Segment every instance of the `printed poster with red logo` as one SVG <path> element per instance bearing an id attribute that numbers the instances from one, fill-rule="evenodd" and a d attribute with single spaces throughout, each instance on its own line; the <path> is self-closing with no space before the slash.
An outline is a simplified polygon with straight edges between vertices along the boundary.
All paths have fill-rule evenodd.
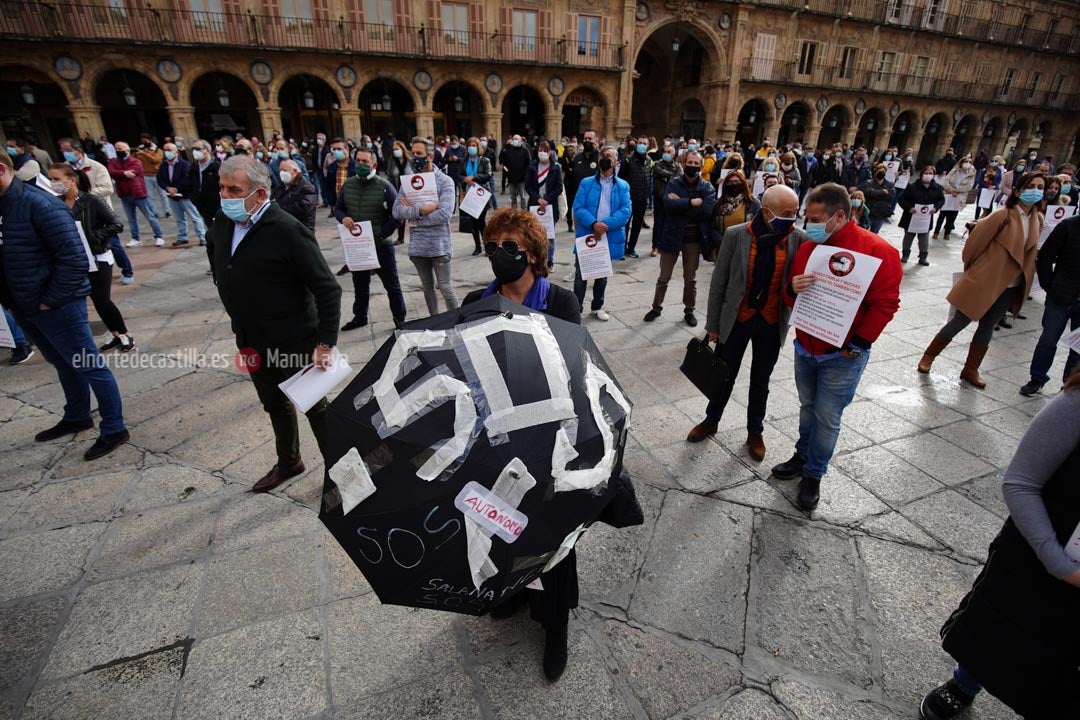
<path id="1" fill-rule="evenodd" d="M 401 187 L 409 201 L 415 206 L 431 203 L 439 203 L 438 190 L 435 175 L 432 171 L 431 173 L 419 173 L 406 176 L 402 180 Z"/>
<path id="2" fill-rule="evenodd" d="M 815 276 L 814 283 L 798 295 L 793 308 L 792 321 L 797 329 L 838 347 L 844 344 L 856 314 L 878 269 L 882 262 L 880 258 L 828 245 L 818 245 L 810 256 L 805 271 Z"/>

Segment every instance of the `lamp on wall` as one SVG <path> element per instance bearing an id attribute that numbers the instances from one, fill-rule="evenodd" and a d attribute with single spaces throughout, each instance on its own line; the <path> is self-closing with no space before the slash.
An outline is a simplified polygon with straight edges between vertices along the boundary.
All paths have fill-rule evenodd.
<path id="1" fill-rule="evenodd" d="M 137 102 L 137 98 L 135 93 L 129 85 L 125 73 L 124 77 L 124 87 L 121 92 L 121 94 L 128 106 L 135 106 Z"/>
<path id="2" fill-rule="evenodd" d="M 936 134 L 938 130 L 938 123 L 934 120 L 927 128 L 927 133 L 932 134 Z"/>
<path id="3" fill-rule="evenodd" d="M 966 135 L 968 131 L 968 129 L 967 124 L 963 125 L 957 130 L 957 134 L 962 135 Z"/>
<path id="4" fill-rule="evenodd" d="M 748 123 L 752 124 L 755 123 L 757 118 L 756 111 L 752 109 L 747 119 Z"/>
<path id="5" fill-rule="evenodd" d="M 897 127 L 897 131 L 901 133 L 905 132 L 907 129 L 907 124 L 906 120 L 901 120 Z"/>
<path id="6" fill-rule="evenodd" d="M 315 98 L 313 94 L 310 90 L 306 90 L 302 96 L 304 106 L 308 109 L 313 109 L 315 105 Z"/>
<path id="7" fill-rule="evenodd" d="M 218 91 L 217 95 L 220 106 L 227 109 L 230 105 L 230 97 L 228 92 L 223 88 Z"/>
<path id="8" fill-rule="evenodd" d="M 678 53 L 680 48 L 680 40 L 676 35 L 672 40 L 672 45 L 671 45 L 673 53 Z"/>
<path id="9" fill-rule="evenodd" d="M 579 107 L 580 115 L 583 116 L 587 115 L 589 111 L 588 105 L 584 102 L 582 102 Z"/>
<path id="10" fill-rule="evenodd" d="M 795 127 L 799 125 L 799 119 L 797 115 L 793 114 L 791 117 L 790 122 L 791 127 Z"/>
<path id="11" fill-rule="evenodd" d="M 388 92 L 388 87 L 384 81 L 384 94 L 381 99 L 382 107 L 383 111 L 390 111 L 392 108 L 392 100 Z"/>
<path id="12" fill-rule="evenodd" d="M 24 103 L 27 105 L 34 105 L 36 102 L 36 98 L 33 89 L 28 85 L 23 85 L 20 89 L 20 93 Z"/>
<path id="13" fill-rule="evenodd" d="M 453 104 L 455 112 L 462 112 L 464 109 L 464 100 L 460 94 L 460 85 L 458 85 L 456 94 L 453 100 Z"/>
<path id="14" fill-rule="evenodd" d="M 872 118 L 867 121 L 867 123 L 866 127 L 868 131 L 872 131 L 874 129 L 875 125 L 875 120 Z"/>
<path id="15" fill-rule="evenodd" d="M 829 121 L 829 127 L 832 128 L 836 128 L 838 124 L 838 119 L 834 116 L 832 116 Z"/>
<path id="16" fill-rule="evenodd" d="M 522 98 L 518 104 L 518 108 L 519 114 L 524 115 L 528 114 L 528 103 L 524 96 L 524 86 L 522 86 Z"/>

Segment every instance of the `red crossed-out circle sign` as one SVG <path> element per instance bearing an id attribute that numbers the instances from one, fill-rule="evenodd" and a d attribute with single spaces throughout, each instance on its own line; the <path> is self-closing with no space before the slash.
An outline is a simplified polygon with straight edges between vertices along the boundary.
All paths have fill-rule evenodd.
<path id="1" fill-rule="evenodd" d="M 546 214 L 546 208 L 543 206 L 539 206 L 537 210 L 537 215 L 542 215 Z"/>
<path id="2" fill-rule="evenodd" d="M 486 193 L 485 192 L 483 188 L 477 187 L 477 194 L 478 196 L 482 196 Z"/>
<path id="3" fill-rule="evenodd" d="M 598 239 L 593 235 L 588 235 L 585 240 L 585 245 L 590 248 L 595 247 L 598 243 Z"/>
<path id="4" fill-rule="evenodd" d="M 854 255 L 846 251 L 834 253 L 830 258 L 828 266 L 831 273 L 838 277 L 844 277 L 854 270 L 855 266 L 855 259 Z"/>
<path id="5" fill-rule="evenodd" d="M 1054 216 L 1056 220 L 1060 220 L 1064 218 L 1066 213 L 1066 206 L 1058 206 L 1054 208 Z"/>
<path id="6" fill-rule="evenodd" d="M 932 210 L 933 206 L 931 205 L 922 205 L 919 210 L 920 214 L 930 214 Z"/>
<path id="7" fill-rule="evenodd" d="M 353 226 L 350 231 L 351 234 L 358 237 L 363 235 L 363 228 L 360 222 L 355 222 Z"/>
<path id="8" fill-rule="evenodd" d="M 413 175 L 410 181 L 411 185 L 414 189 L 418 190 L 424 187 L 425 183 L 424 179 L 418 175 Z"/>

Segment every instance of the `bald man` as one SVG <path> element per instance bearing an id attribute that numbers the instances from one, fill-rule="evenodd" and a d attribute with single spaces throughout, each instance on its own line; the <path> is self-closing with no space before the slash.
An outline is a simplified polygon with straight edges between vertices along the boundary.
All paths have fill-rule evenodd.
<path id="1" fill-rule="evenodd" d="M 299 164 L 291 159 L 280 160 L 278 167 L 278 172 L 280 183 L 275 185 L 273 192 L 273 199 L 288 213 L 296 218 L 313 232 L 315 228 L 318 199 L 316 191 L 312 183 L 303 177 L 303 172 Z"/>
<path id="2" fill-rule="evenodd" d="M 796 251 L 807 238 L 803 231 L 794 227 L 799 207 L 799 196 L 788 186 L 776 185 L 763 193 L 761 210 L 750 222 L 730 227 L 721 237 L 712 238 L 719 246 L 709 293 L 706 327 L 710 340 L 719 343 L 719 352 L 728 369 L 727 378 L 718 378 L 718 386 L 707 407 L 705 419 L 691 430 L 686 440 L 699 442 L 716 433 L 719 421 L 729 399 L 747 346 L 753 346 L 747 415 L 748 446 L 750 455 L 756 462 L 764 459 L 763 423 L 766 413 L 770 378 L 788 331 L 790 311 L 783 299 L 786 278 Z"/>

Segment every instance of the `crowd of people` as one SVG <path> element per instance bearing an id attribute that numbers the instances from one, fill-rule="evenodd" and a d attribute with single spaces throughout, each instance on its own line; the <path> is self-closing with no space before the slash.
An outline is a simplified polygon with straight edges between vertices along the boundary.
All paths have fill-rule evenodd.
<path id="1" fill-rule="evenodd" d="M 384 284 L 395 328 L 403 327 L 408 313 L 397 270 L 396 245 L 407 243 L 429 314 L 459 307 L 452 271 L 454 218 L 490 262 L 494 280 L 481 294 L 497 294 L 573 322 L 580 322 L 588 289 L 575 250 L 572 293 L 549 282 L 556 246 L 530 209 L 550 211 L 575 234 L 605 237 L 612 261 L 637 260 L 642 231 L 651 230 L 650 257 L 660 258 L 654 296 L 642 323 L 661 319 L 668 285 L 680 258 L 683 278 L 682 321 L 698 326 L 697 275 L 703 261 L 712 265 L 703 328 L 726 369 L 688 441 L 698 443 L 716 433 L 747 349 L 752 348 L 747 416 L 747 453 L 758 463 L 767 456 L 763 433 L 771 376 L 787 337 L 794 301 L 817 281 L 807 267 L 812 251 L 823 245 L 876 258 L 880 263 L 843 342 L 834 345 L 797 328 L 793 372 L 800 401 L 799 432 L 791 458 L 771 468 L 778 480 L 799 479 L 797 504 L 808 513 L 817 506 L 842 423 L 876 342 L 900 306 L 903 266 L 917 242 L 918 264 L 929 265 L 930 239 L 951 240 L 959 212 L 971 201 L 979 205 L 963 246 L 963 271 L 945 300 L 956 312 L 931 340 L 916 369 L 929 374 L 936 357 L 970 322 L 978 323 L 960 378 L 977 389 L 987 385 L 978 371 L 997 327 L 1020 314 L 1037 278 L 1047 295 L 1024 395 L 1037 394 L 1048 381 L 1058 341 L 1068 325 L 1080 328 L 1080 216 L 1064 220 L 1049 234 L 1043 228 L 1048 207 L 1078 203 L 1077 167 L 1026 153 L 1009 164 L 1000 156 L 947 152 L 936 164 L 917 165 L 911 148 L 811 147 L 795 142 L 777 147 L 671 137 L 628 136 L 617 145 L 591 131 L 557 141 L 511 134 L 503 145 L 486 136 L 397 139 L 392 133 L 353 140 L 321 134 L 297 141 L 274 131 L 266 143 L 239 135 L 211 140 L 140 136 L 138 144 L 65 138 L 58 143 L 59 160 L 27 141 L 11 137 L 0 161 L 0 213 L 5 235 L 0 251 L 0 300 L 17 345 L 10 361 L 22 364 L 39 349 L 58 374 L 66 399 L 62 420 L 36 437 L 43 442 L 92 428 L 90 392 L 99 400 L 101 433 L 85 458 L 99 458 L 129 439 L 116 381 L 100 353 L 137 347 L 110 295 L 114 265 L 128 284 L 136 272 L 119 238 L 124 226 L 115 213 L 114 195 L 125 211 L 131 247 L 141 245 L 140 214 L 158 246 L 166 245 L 161 219 L 175 217 L 177 247 L 188 244 L 188 222 L 206 250 L 209 270 L 237 336 L 237 346 L 255 353 L 251 380 L 275 431 L 277 462 L 252 488 L 267 492 L 303 471 L 295 409 L 277 385 L 308 362 L 328 368 L 340 334 L 368 325 L 371 274 Z M 1057 481 L 1062 463 L 1076 465 L 1076 432 L 1071 433 L 1072 455 L 1049 462 L 1039 439 L 1025 440 L 1005 482 L 1015 519 L 1011 549 L 1041 538 L 1035 550 L 1053 577 L 1080 587 L 1080 565 L 1059 554 L 1064 513 L 1039 514 L 1037 489 Z M 350 320 L 340 325 L 341 288 L 315 240 L 319 210 L 349 229 L 364 221 L 372 226 L 380 269 L 350 272 L 355 296 Z M 963 667 L 924 701 L 924 717 L 937 720 L 959 714 L 983 684 L 994 690 L 1004 684 L 979 657 L 957 653 Z M 567 665 L 566 620 L 577 594 L 576 573 L 566 564 L 547 605 L 533 613 L 549 628 L 544 673 L 555 680 Z M 1070 351 L 1062 378 L 1069 398 L 1050 405 L 1075 431 L 1079 354 Z M 417 203 L 402 189 L 412 174 L 433 173 L 437 200 Z M 487 188 L 491 203 L 476 218 L 457 211 L 466 191 Z M 110 334 L 98 349 L 87 322 L 87 295 Z M 592 281 L 591 315 L 603 323 L 607 276 Z M 320 447 L 325 436 L 326 401 L 305 413 Z M 899 249 L 878 235 L 899 208 L 903 235 Z M 951 623 L 973 636 L 973 613 L 963 608 Z M 510 207 L 498 208 L 499 173 Z M 1075 605 L 1077 587 L 1055 589 Z M 914 228 L 917 212 L 938 216 Z"/>

